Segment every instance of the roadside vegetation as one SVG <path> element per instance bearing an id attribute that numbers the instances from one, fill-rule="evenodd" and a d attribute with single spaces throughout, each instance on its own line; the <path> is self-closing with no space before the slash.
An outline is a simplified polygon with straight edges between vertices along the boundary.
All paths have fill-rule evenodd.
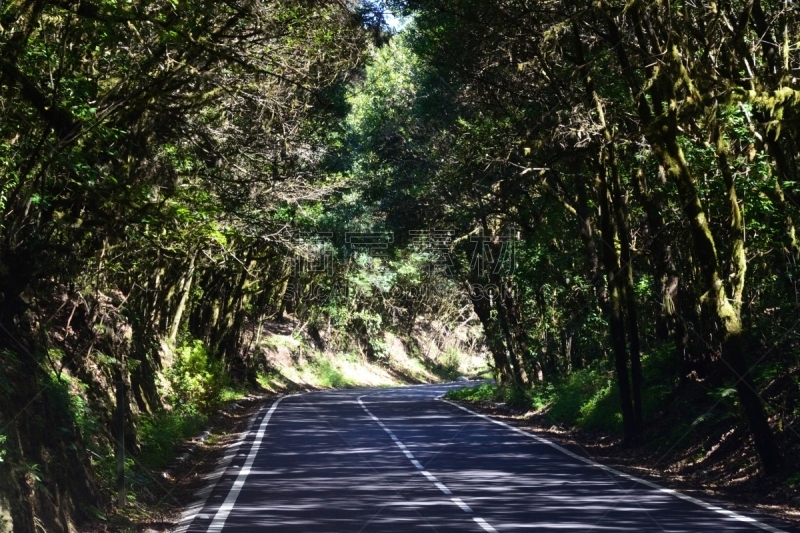
<path id="1" fill-rule="evenodd" d="M 800 48 L 800 7 L 783 1 L 708 3 L 475 0 L 213 1 L 133 0 L 126 2 L 11 0 L 0 4 L 0 414 L 0 521 L 15 533 L 66 533 L 129 513 L 147 513 L 160 498 L 157 478 L 188 439 L 210 425 L 221 410 L 253 395 L 308 389 L 423 382 L 489 372 L 498 384 L 458 393 L 462 399 L 498 400 L 544 413 L 558 424 L 618 434 L 625 446 L 646 442 L 699 464 L 735 464 L 727 480 L 764 480 L 797 491 L 800 462 L 800 356 L 797 222 L 800 218 Z M 131 505 L 119 510 L 113 500 L 115 383 L 126 384 L 124 406 Z M 403 20 L 389 26 L 387 9 Z"/>
<path id="2" fill-rule="evenodd" d="M 550 423 L 566 428 L 577 428 L 623 436 L 623 427 L 619 396 L 616 388 L 614 370 L 599 362 L 589 367 L 573 371 L 562 379 L 549 382 L 540 387 L 526 388 L 485 383 L 477 387 L 459 389 L 448 392 L 445 398 L 470 402 L 500 402 L 523 412 L 534 412 Z M 645 419 L 648 427 L 669 408 L 679 392 L 685 393 L 676 375 L 674 356 L 669 350 L 643 357 L 644 390 L 642 399 Z M 711 407 L 715 396 L 733 394 L 731 389 L 718 389 L 708 394 L 708 400 L 697 405 L 698 417 L 702 410 Z"/>

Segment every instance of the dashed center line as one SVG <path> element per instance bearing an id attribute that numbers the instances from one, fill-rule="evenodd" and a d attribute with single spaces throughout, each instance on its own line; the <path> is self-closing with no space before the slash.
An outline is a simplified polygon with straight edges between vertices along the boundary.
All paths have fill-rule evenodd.
<path id="1" fill-rule="evenodd" d="M 389 436 L 417 469 L 442 492 L 447 495 L 453 495 L 452 491 L 432 474 L 426 470 L 423 466 L 389 428 L 370 411 L 360 399 L 364 396 L 356 398 L 358 402 L 364 410 Z M 473 520 L 485 531 L 491 533 L 497 533 L 499 532 L 483 519 L 478 517 L 473 517 Z M 465 512 L 472 514 L 473 510 L 459 498 L 454 497 L 450 500 Z"/>
<path id="2" fill-rule="evenodd" d="M 476 517 L 475 516 L 474 521 L 477 523 L 486 531 L 490 533 L 498 533 L 497 530 L 490 525 L 484 520 L 482 518 Z"/>
<path id="3" fill-rule="evenodd" d="M 470 513 L 472 512 L 472 509 L 467 505 L 459 498 L 451 498 L 451 500 L 463 510 Z"/>

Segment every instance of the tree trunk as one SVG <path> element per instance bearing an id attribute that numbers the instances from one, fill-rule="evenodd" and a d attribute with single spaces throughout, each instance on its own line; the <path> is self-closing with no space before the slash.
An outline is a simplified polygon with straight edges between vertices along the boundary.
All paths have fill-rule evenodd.
<path id="1" fill-rule="evenodd" d="M 630 245 L 630 232 L 628 226 L 628 216 L 626 204 L 622 193 L 615 147 L 608 128 L 604 128 L 606 132 L 608 156 L 611 169 L 612 193 L 612 200 L 617 230 L 617 236 L 620 246 L 621 269 L 619 278 L 620 290 L 625 302 L 625 314 L 630 354 L 633 408 L 633 432 L 638 434 L 643 429 L 642 387 L 644 382 L 641 360 L 637 307 L 635 296 L 634 283 Z"/>
<path id="2" fill-rule="evenodd" d="M 183 315 L 187 304 L 193 283 L 193 279 L 195 270 L 195 261 L 197 252 L 192 254 L 187 272 L 183 282 L 183 286 L 181 292 L 181 297 L 176 310 L 169 336 L 169 341 L 170 345 L 174 346 L 176 342 L 178 333 Z"/>
<path id="3" fill-rule="evenodd" d="M 602 151 L 601 169 L 599 175 L 599 194 L 601 213 L 601 226 L 605 261 L 610 297 L 610 327 L 611 341 L 615 356 L 615 366 L 620 390 L 625 438 L 629 439 L 641 431 L 642 424 L 641 389 L 643 380 L 640 355 L 638 330 L 631 264 L 629 236 L 622 198 L 614 140 L 606 123 L 604 108 L 595 92 L 593 96 L 606 144 Z M 630 342 L 630 355 L 632 379 L 632 392 L 628 377 L 625 330 L 626 324 Z M 624 323 L 623 309 L 627 310 L 627 324 Z"/>
<path id="4" fill-rule="evenodd" d="M 626 440 L 630 440 L 635 434 L 635 422 L 629 377 L 623 311 L 622 295 L 618 278 L 621 274 L 620 267 L 620 259 L 615 245 L 616 239 L 610 212 L 610 201 L 605 168 L 601 168 L 599 174 L 600 189 L 599 194 L 601 217 L 602 254 L 607 278 L 607 290 L 609 297 L 609 331 L 611 344 L 614 355 L 614 363 L 620 397 L 624 435 Z"/>
<path id="5" fill-rule="evenodd" d="M 498 384 L 503 385 L 512 383 L 519 385 L 516 380 L 517 376 L 513 372 L 507 354 L 506 349 L 497 331 L 497 327 L 492 323 L 489 302 L 483 297 L 471 298 L 474 310 L 480 321 L 483 327 L 489 350 L 491 352 L 495 365 L 495 371 Z"/>
<path id="6" fill-rule="evenodd" d="M 764 471 L 769 475 L 779 474 L 782 469 L 781 456 L 768 423 L 764 408 L 749 376 L 742 343 L 741 301 L 746 263 L 741 235 L 742 222 L 732 178 L 729 173 L 723 151 L 721 165 L 728 189 L 732 221 L 732 292 L 730 301 L 726 292 L 720 270 L 715 243 L 709 227 L 704 209 L 700 201 L 695 182 L 677 139 L 677 126 L 674 113 L 670 113 L 664 129 L 657 135 L 651 134 L 648 139 L 661 164 L 667 169 L 667 176 L 676 183 L 691 230 L 695 257 L 702 274 L 706 298 L 722 330 L 722 357 L 734 374 L 738 396 L 745 412 Z"/>

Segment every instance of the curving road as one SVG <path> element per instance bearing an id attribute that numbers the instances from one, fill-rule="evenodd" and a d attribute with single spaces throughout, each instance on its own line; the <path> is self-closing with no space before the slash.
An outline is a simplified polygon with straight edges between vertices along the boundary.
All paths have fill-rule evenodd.
<path id="1" fill-rule="evenodd" d="M 187 512 L 180 531 L 192 533 L 298 532 L 309 533 L 504 532 L 553 531 L 719 532 L 798 531 L 773 519 L 740 514 L 721 504 L 703 502 L 588 461 L 541 438 L 436 398 L 457 384 L 375 390 L 351 390 L 288 396 L 264 407 L 244 440 L 232 449 L 218 479 L 202 495 L 203 500 Z"/>

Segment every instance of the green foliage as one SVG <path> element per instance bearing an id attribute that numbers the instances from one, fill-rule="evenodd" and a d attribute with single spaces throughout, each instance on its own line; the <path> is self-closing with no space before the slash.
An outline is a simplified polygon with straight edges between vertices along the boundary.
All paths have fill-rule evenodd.
<path id="1" fill-rule="evenodd" d="M 194 340 L 175 350 L 175 358 L 172 366 L 164 372 L 171 388 L 170 402 L 178 412 L 193 412 L 208 413 L 217 405 L 226 380 L 221 362 L 211 357 L 201 340 Z"/>
<path id="2" fill-rule="evenodd" d="M 233 402 L 245 398 L 251 391 L 251 389 L 243 385 L 227 385 L 229 386 L 224 386 L 220 392 L 219 398 L 219 402 L 225 404 L 223 403 Z"/>
<path id="3" fill-rule="evenodd" d="M 519 408 L 532 408 L 536 410 L 543 408 L 547 405 L 551 389 L 535 390 L 512 386 L 502 387 L 492 383 L 485 383 L 475 387 L 468 387 L 451 390 L 444 396 L 449 399 L 468 401 L 488 401 L 503 402 L 511 406 Z"/>
<path id="4" fill-rule="evenodd" d="M 469 401 L 496 401 L 524 409 L 543 410 L 552 422 L 588 429 L 618 433 L 622 430 L 618 391 L 613 373 L 599 364 L 570 373 L 561 380 L 530 389 L 515 387 L 499 387 L 493 384 L 488 384 L 449 391 L 446 396 L 450 399 Z M 643 371 L 646 382 L 643 398 L 645 416 L 651 417 L 664 407 L 667 399 L 677 385 L 674 373 L 671 346 L 643 358 Z M 722 389 L 712 394 L 730 395 L 730 389 Z"/>
<path id="5" fill-rule="evenodd" d="M 457 347 L 451 347 L 441 354 L 437 360 L 438 363 L 446 374 L 454 377 L 458 377 L 462 358 Z"/>
<path id="6" fill-rule="evenodd" d="M 617 390 L 614 384 L 613 377 L 610 373 L 597 369 L 582 369 L 570 375 L 561 383 L 555 386 L 552 403 L 548 413 L 554 420 L 581 427 L 617 431 L 621 429 L 621 418 L 619 414 L 619 400 Z"/>
<path id="7" fill-rule="evenodd" d="M 353 385 L 338 369 L 337 370 L 329 359 L 321 359 L 315 363 L 313 367 L 314 373 L 318 376 L 319 382 L 322 387 L 335 388 L 344 388 Z"/>
<path id="8" fill-rule="evenodd" d="M 485 383 L 478 386 L 460 388 L 451 390 L 445 394 L 445 398 L 458 401 L 492 401 L 498 399 L 498 389 L 496 385 L 489 383 Z"/>
<path id="9" fill-rule="evenodd" d="M 167 466 L 175 458 L 175 446 L 189 438 L 196 436 L 205 426 L 208 417 L 187 405 L 173 411 L 164 411 L 151 415 L 144 415 L 139 418 L 139 437 L 141 452 L 139 459 L 149 468 L 158 469 Z"/>

